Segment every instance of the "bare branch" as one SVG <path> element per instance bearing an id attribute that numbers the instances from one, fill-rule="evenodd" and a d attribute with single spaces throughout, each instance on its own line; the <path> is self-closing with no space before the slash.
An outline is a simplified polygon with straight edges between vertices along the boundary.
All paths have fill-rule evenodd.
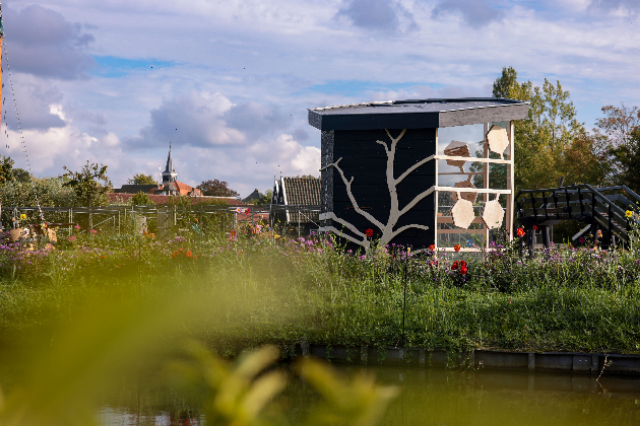
<path id="1" fill-rule="evenodd" d="M 387 144 L 385 142 L 378 140 L 376 140 L 376 143 L 383 145 L 386 152 L 388 153 L 389 151 Z"/>
<path id="2" fill-rule="evenodd" d="M 342 159 L 342 157 L 334 163 L 329 164 L 326 168 L 332 166 L 336 168 L 340 174 L 341 177 L 346 186 L 347 194 L 353 206 L 355 211 L 356 211 L 367 219 L 381 230 L 384 230 L 384 225 L 374 217 L 370 214 L 360 208 L 351 190 L 351 184 L 355 178 L 351 176 L 351 180 L 347 180 L 342 169 L 337 165 Z"/>
<path id="3" fill-rule="evenodd" d="M 337 235 L 342 237 L 354 243 L 362 246 L 368 249 L 370 245 L 369 241 L 365 239 L 363 240 L 359 240 L 347 234 L 346 234 L 332 226 L 328 227 L 325 227 L 324 229 L 332 232 Z"/>
<path id="4" fill-rule="evenodd" d="M 415 164 L 408 169 L 400 176 L 396 179 L 395 178 L 394 182 L 396 185 L 398 184 L 412 172 L 424 164 L 434 159 L 436 155 L 432 155 L 428 157 Z"/>
<path id="5" fill-rule="evenodd" d="M 411 253 L 414 254 L 418 254 L 429 251 L 431 250 L 424 248 L 422 249 L 412 250 Z"/>
<path id="6" fill-rule="evenodd" d="M 423 192 L 417 196 L 399 212 L 398 217 L 402 216 L 403 215 L 412 208 L 419 202 L 427 196 L 434 192 L 435 188 L 431 186 L 431 188 Z"/>
<path id="7" fill-rule="evenodd" d="M 397 138 L 393 138 L 390 133 L 388 129 L 385 129 L 386 132 L 388 136 L 392 141 L 392 145 L 391 146 L 390 151 L 394 151 L 395 154 L 395 152 L 396 146 L 400 139 L 402 139 L 405 134 L 407 129 L 403 129 L 400 134 Z"/>
<path id="8" fill-rule="evenodd" d="M 329 218 L 345 226 L 346 227 L 355 234 L 362 237 L 366 237 L 366 235 L 358 230 L 355 226 L 348 222 L 343 219 L 337 217 L 334 213 L 331 212 L 326 214 L 329 215 Z"/>
<path id="9" fill-rule="evenodd" d="M 392 239 L 404 231 L 408 229 L 415 228 L 425 230 L 429 230 L 430 228 L 429 227 L 425 225 L 414 224 L 410 224 L 401 227 L 395 231 L 394 231 L 392 235 Z"/>
<path id="10" fill-rule="evenodd" d="M 343 159 L 341 156 L 341 158 L 336 161 L 336 162 L 328 164 L 328 165 L 320 169 L 320 171 L 322 171 L 326 170 L 331 167 L 335 166 L 339 165 L 337 164 Z"/>

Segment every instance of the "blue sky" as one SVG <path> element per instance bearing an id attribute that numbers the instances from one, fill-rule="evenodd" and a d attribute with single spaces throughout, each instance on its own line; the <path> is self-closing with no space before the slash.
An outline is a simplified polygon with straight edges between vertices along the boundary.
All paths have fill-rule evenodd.
<path id="1" fill-rule="evenodd" d="M 133 73 L 147 72 L 147 70 L 171 67 L 177 65 L 170 61 L 162 61 L 150 59 L 130 59 L 111 56 L 100 56 L 94 55 L 93 59 L 97 65 L 90 71 L 91 75 L 98 78 L 123 78 Z"/>
<path id="2" fill-rule="evenodd" d="M 46 0 L 34 2 L 3 1 L 6 41 L 18 105 L 34 174 L 41 176 L 61 174 L 62 166 L 79 167 L 87 160 L 108 164 L 111 179 L 118 187 L 136 172 L 158 175 L 171 140 L 179 180 L 192 184 L 214 178 L 225 180 L 243 195 L 271 187 L 274 175 L 318 174 L 320 133 L 308 125 L 306 108 L 376 100 L 491 95 L 491 86 L 504 66 L 514 66 L 520 78 L 541 86 L 544 79 L 559 80 L 570 93 L 582 122 L 591 129 L 605 104 L 640 105 L 640 75 L 637 71 L 640 39 L 637 22 L 640 6 L 638 0 L 330 0 L 323 2 L 296 0 L 152 0 Z M 0 154 L 11 155 L 20 166 L 25 164 L 15 131 L 15 121 L 9 121 L 9 145 Z"/>

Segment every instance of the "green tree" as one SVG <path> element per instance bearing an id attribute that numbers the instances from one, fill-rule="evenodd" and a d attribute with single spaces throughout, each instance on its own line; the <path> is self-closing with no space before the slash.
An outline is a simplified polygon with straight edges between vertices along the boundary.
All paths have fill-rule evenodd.
<path id="1" fill-rule="evenodd" d="M 611 148 L 611 152 L 620 166 L 620 170 L 616 178 L 617 184 L 623 184 L 627 186 L 636 193 L 640 193 L 640 126 L 630 131 L 626 138 L 626 142 L 618 147 Z"/>
<path id="2" fill-rule="evenodd" d="M 622 103 L 620 107 L 610 105 L 602 107 L 603 117 L 596 120 L 595 136 L 601 143 L 599 147 L 605 152 L 606 159 L 611 166 L 610 171 L 609 182 L 616 184 L 625 184 L 629 177 L 628 172 L 628 165 L 624 163 L 625 159 L 634 151 L 635 135 L 640 127 L 640 108 L 636 106 L 629 108 Z"/>
<path id="3" fill-rule="evenodd" d="M 9 157 L 0 156 L 0 184 L 4 184 L 11 181 L 21 182 L 25 183 L 30 182 L 31 178 L 30 173 L 25 170 L 21 168 L 14 168 L 15 162 Z"/>
<path id="4" fill-rule="evenodd" d="M 65 182 L 62 177 L 51 177 L 42 179 L 36 178 L 23 182 L 15 179 L 0 185 L 0 201 L 3 207 L 8 207 L 2 209 L 2 221 L 5 226 L 11 227 L 12 223 L 11 219 L 12 213 L 10 207 L 15 206 L 26 206 L 35 207 L 39 203 L 41 207 L 74 207 L 79 205 L 76 194 L 71 188 L 63 186 Z M 68 222 L 68 214 L 65 212 L 51 212 L 45 211 L 44 214 L 47 222 Z"/>
<path id="5" fill-rule="evenodd" d="M 270 188 L 264 192 L 263 196 L 254 203 L 256 205 L 270 205 L 273 196 L 273 192 Z"/>
<path id="6" fill-rule="evenodd" d="M 21 168 L 14 168 L 12 171 L 12 178 L 14 181 L 26 183 L 30 182 L 32 177 L 30 173 L 27 171 Z"/>
<path id="7" fill-rule="evenodd" d="M 501 76 L 494 82 L 493 93 L 495 97 L 515 99 L 526 101 L 530 103 L 527 119 L 515 121 L 515 188 L 542 188 L 556 186 L 560 177 L 565 177 L 567 183 L 580 183 L 601 184 L 605 178 L 607 171 L 606 164 L 596 164 L 589 173 L 575 167 L 575 159 L 588 160 L 602 160 L 602 150 L 599 150 L 599 140 L 587 134 L 583 124 L 577 120 L 577 114 L 569 93 L 563 89 L 559 81 L 554 84 L 545 79 L 542 87 L 534 86 L 531 81 L 520 83 L 517 79 L 517 72 L 511 67 L 504 67 Z"/>
<path id="8" fill-rule="evenodd" d="M 64 185 L 72 188 L 81 202 L 90 209 L 95 206 L 109 204 L 106 195 L 111 190 L 112 185 L 108 177 L 106 176 L 107 166 L 87 162 L 80 172 L 74 172 L 65 166 L 63 167 L 66 172 L 63 176 L 67 180 Z M 91 209 L 89 215 L 89 229 L 93 230 L 93 223 Z"/>
<path id="9" fill-rule="evenodd" d="M 196 187 L 204 194 L 202 195 L 209 196 L 235 197 L 239 196 L 239 193 L 229 188 L 228 187 L 228 183 L 225 181 L 220 181 L 217 179 L 204 181 Z"/>
<path id="10" fill-rule="evenodd" d="M 3 184 L 7 182 L 12 180 L 13 169 L 14 161 L 10 157 L 6 157 L 2 156 L 0 163 L 0 184 Z"/>
<path id="11" fill-rule="evenodd" d="M 155 203 L 149 198 L 148 194 L 142 191 L 140 191 L 134 195 L 131 199 L 131 205 L 137 206 L 140 205 L 155 205 Z"/>
<path id="12" fill-rule="evenodd" d="M 612 105 L 603 106 L 601 110 L 605 116 L 596 120 L 597 127 L 596 132 L 603 133 L 610 145 L 615 148 L 628 144 L 635 137 L 634 132 L 640 125 L 640 109 L 638 106 L 630 107 L 625 106 L 623 102 L 619 108 Z"/>
<path id="13" fill-rule="evenodd" d="M 157 182 L 153 179 L 152 175 L 137 174 L 133 174 L 133 178 L 128 179 L 127 182 L 130 185 L 157 185 Z"/>

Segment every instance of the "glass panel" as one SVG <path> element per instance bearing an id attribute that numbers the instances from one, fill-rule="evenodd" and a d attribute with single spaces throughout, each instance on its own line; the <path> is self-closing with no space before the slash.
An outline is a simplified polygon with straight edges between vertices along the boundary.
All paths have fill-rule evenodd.
<path id="1" fill-rule="evenodd" d="M 482 206 L 473 206 L 475 217 L 469 228 L 465 229 L 454 226 L 451 210 L 455 202 L 452 197 L 452 193 L 446 192 L 438 192 L 438 224 L 437 231 L 438 247 L 454 247 L 456 244 L 460 244 L 462 248 L 481 248 L 484 238 L 484 225 L 481 218 L 482 212 Z"/>
<path id="2" fill-rule="evenodd" d="M 485 167 L 489 167 L 489 189 L 507 189 L 507 176 L 508 166 L 505 164 L 489 164 L 478 162 L 465 162 L 453 160 L 438 160 L 438 186 L 443 187 L 466 188 L 485 188 L 484 173 Z"/>
<path id="3" fill-rule="evenodd" d="M 506 208 L 507 204 L 507 195 L 501 195 L 498 199 L 502 207 L 505 214 L 501 225 L 499 228 L 489 229 L 489 236 L 490 248 L 504 248 L 506 245 L 508 240 L 507 229 L 507 212 Z M 493 196 L 489 199 L 493 200 L 495 196 Z"/>
<path id="4" fill-rule="evenodd" d="M 469 155 L 473 157 L 483 157 L 483 151 L 482 142 L 484 139 L 484 124 L 475 124 L 471 125 L 442 128 L 438 128 L 438 154 L 445 155 L 445 149 L 454 141 L 465 143 L 468 147 Z"/>

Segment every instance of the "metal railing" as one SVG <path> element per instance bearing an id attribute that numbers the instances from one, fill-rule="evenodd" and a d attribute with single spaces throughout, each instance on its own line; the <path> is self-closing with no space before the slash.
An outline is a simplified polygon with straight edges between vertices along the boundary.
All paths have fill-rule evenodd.
<path id="1" fill-rule="evenodd" d="M 83 220 L 89 213 L 98 219 L 92 228 L 102 228 L 110 224 L 110 229 L 117 233 L 125 232 L 127 224 L 131 223 L 134 217 L 158 218 L 162 216 L 174 225 L 185 215 L 195 215 L 201 220 L 208 215 L 225 215 L 225 223 L 231 228 L 235 227 L 240 222 L 262 223 L 274 227 L 278 226 L 292 228 L 300 234 L 304 230 L 315 229 L 319 228 L 318 216 L 320 212 L 320 206 L 314 205 L 249 205 L 236 206 L 224 205 L 202 205 L 180 206 L 156 205 L 141 205 L 135 206 L 115 205 L 92 207 L 45 207 L 41 208 L 47 222 L 64 228 L 68 227 L 71 236 L 73 226 L 77 224 L 78 215 L 82 215 Z M 11 228 L 12 224 L 27 223 L 34 220 L 39 222 L 39 217 L 32 216 L 25 220 L 20 219 L 21 215 L 39 211 L 39 207 L 29 206 L 3 206 L 0 215 L 4 224 L 4 228 Z M 293 221 L 287 221 L 287 217 L 292 217 Z"/>
<path id="2" fill-rule="evenodd" d="M 599 188 L 586 184 L 546 189 L 519 190 L 516 196 L 516 205 L 517 221 L 525 225 L 539 225 L 552 224 L 562 220 L 578 220 L 593 225 L 607 234 L 607 240 L 617 237 L 628 242 L 630 230 L 630 221 L 637 221 L 637 215 L 629 219 L 626 215 L 627 210 L 640 214 L 640 196 L 624 185 Z"/>

